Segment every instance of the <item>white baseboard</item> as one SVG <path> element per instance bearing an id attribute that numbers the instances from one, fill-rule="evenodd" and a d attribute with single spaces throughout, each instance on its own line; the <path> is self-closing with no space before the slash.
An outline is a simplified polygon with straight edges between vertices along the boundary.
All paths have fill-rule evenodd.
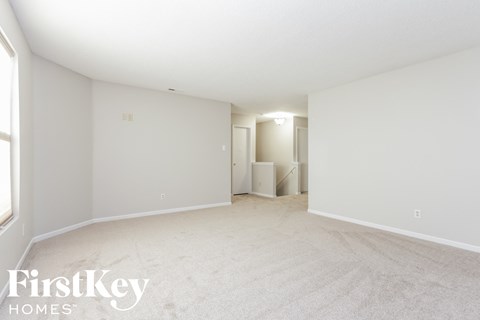
<path id="1" fill-rule="evenodd" d="M 480 253 L 480 246 L 478 246 L 437 237 L 420 233 L 402 229 L 383 225 L 365 221 L 343 216 L 335 214 L 327 213 L 320 211 L 312 209 L 308 209 L 308 212 L 314 214 L 325 217 L 343 221 L 360 225 L 377 229 L 394 233 L 410 237 L 428 241 L 440 244 L 462 249 L 475 252 Z"/>
<path id="2" fill-rule="evenodd" d="M 23 264 L 28 253 L 29 253 L 32 246 L 32 245 L 36 242 L 32 239 L 27 246 L 25 250 L 17 264 L 15 269 L 17 270 L 21 268 Z M 8 287 L 8 281 L 3 288 L 0 294 L 0 304 L 3 302 L 7 295 Z"/>
<path id="3" fill-rule="evenodd" d="M 224 202 L 222 203 L 217 203 L 211 204 L 169 209 L 147 212 L 130 214 L 108 217 L 92 219 L 73 225 L 69 226 L 43 234 L 33 237 L 16 266 L 16 270 L 20 269 L 33 244 L 40 241 L 75 230 L 82 227 L 90 225 L 95 223 L 129 219 L 162 214 L 181 212 L 204 209 L 223 206 L 231 205 L 231 202 Z M 6 283 L 0 294 L 0 304 L 3 302 L 7 295 L 8 287 L 8 282 Z"/>
<path id="4" fill-rule="evenodd" d="M 143 212 L 130 214 L 120 215 L 108 217 L 103 217 L 91 219 L 74 225 L 69 226 L 56 230 L 43 234 L 36 236 L 32 239 L 33 243 L 47 239 L 86 226 L 96 223 L 103 222 L 113 221 L 143 217 L 164 214 L 197 210 L 216 207 L 231 205 L 231 202 L 225 202 L 223 203 L 218 203 L 186 207 L 161 210 L 147 212 Z"/>
<path id="5" fill-rule="evenodd" d="M 67 232 L 72 231 L 77 229 L 91 224 L 95 222 L 92 220 L 88 220 L 83 222 L 82 222 L 69 226 L 59 229 L 43 234 L 34 237 L 32 240 L 34 243 L 37 242 L 56 236 Z"/>
<path id="6" fill-rule="evenodd" d="M 156 215 L 173 213 L 190 211 L 204 209 L 217 207 L 231 205 L 231 202 L 224 202 L 222 203 L 218 203 L 203 205 L 185 207 L 160 210 L 153 211 L 147 212 L 143 212 L 130 214 L 96 218 L 92 219 L 91 222 L 94 223 L 113 221 L 128 219 L 143 217 Z"/>
<path id="7" fill-rule="evenodd" d="M 250 194 L 262 197 L 272 198 L 276 198 L 276 195 L 264 194 L 263 193 L 251 192 Z"/>

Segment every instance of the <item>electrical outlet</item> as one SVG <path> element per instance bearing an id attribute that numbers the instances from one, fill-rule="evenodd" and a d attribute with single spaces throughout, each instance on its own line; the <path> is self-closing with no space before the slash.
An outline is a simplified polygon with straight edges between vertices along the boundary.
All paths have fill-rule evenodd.
<path id="1" fill-rule="evenodd" d="M 165 199 L 166 195 L 167 194 L 162 193 L 161 196 L 161 200 Z"/>
<path id="2" fill-rule="evenodd" d="M 421 218 L 421 210 L 419 209 L 415 209 L 414 212 L 414 218 L 418 218 L 417 219 Z"/>

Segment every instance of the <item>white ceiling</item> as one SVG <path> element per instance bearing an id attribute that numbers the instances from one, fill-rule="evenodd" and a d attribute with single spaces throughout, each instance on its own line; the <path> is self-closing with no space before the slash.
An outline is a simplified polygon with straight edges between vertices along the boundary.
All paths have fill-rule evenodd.
<path id="1" fill-rule="evenodd" d="M 230 102 L 236 106 L 234 110 L 259 113 L 282 110 L 306 116 L 307 94 L 354 80 L 479 45 L 480 41 L 480 1 L 474 0 L 202 0 L 10 0 L 34 53 L 87 76 L 96 79 L 161 90 L 178 89 L 184 94 Z"/>

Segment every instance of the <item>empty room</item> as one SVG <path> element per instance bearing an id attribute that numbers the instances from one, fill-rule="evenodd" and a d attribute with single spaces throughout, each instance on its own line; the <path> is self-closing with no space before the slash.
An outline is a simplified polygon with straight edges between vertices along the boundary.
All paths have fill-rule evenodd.
<path id="1" fill-rule="evenodd" d="M 228 320 L 238 319 L 405 320 L 480 320 L 480 2 L 476 0 L 338 0 L 173 1 L 159 0 L 0 0 L 0 319 L 145 320 L 175 319 Z"/>

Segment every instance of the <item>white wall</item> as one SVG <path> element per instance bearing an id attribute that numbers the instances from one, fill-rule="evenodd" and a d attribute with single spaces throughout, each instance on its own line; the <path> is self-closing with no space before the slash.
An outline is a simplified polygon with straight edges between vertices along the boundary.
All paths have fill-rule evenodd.
<path id="1" fill-rule="evenodd" d="M 92 219 L 92 119 L 91 96 L 91 80 L 74 72 L 39 57 L 35 56 L 33 61 L 34 101 L 34 126 L 35 144 L 34 157 L 35 179 L 35 194 L 34 198 L 35 214 L 34 236 Z"/>
<path id="2" fill-rule="evenodd" d="M 293 129 L 293 118 L 287 119 L 284 124 L 280 126 L 276 124 L 273 120 L 262 122 L 257 124 L 257 162 L 273 162 L 276 164 L 277 182 L 278 184 L 293 167 L 294 148 Z M 290 183 L 294 178 L 293 174 L 285 183 L 284 186 L 277 195 L 292 194 L 296 193 L 295 187 L 297 184 Z"/>
<path id="3" fill-rule="evenodd" d="M 480 150 L 479 146 L 480 128 L 480 48 L 471 50 L 394 71 L 317 93 L 309 95 L 310 173 L 309 208 L 316 210 L 474 245 L 480 245 Z M 422 209 L 422 219 L 413 219 L 413 209 Z"/>
<path id="4" fill-rule="evenodd" d="M 252 193 L 260 196 L 269 197 L 273 198 L 276 197 L 276 165 L 272 162 L 256 162 L 252 164 Z"/>
<path id="5" fill-rule="evenodd" d="M 101 82 L 93 80 L 93 117 L 94 121 L 93 184 L 93 214 L 95 218 L 168 209 L 230 202 L 230 143 L 231 125 L 230 104 L 226 103 Z M 122 121 L 122 113 L 133 113 L 134 122 Z M 161 193 L 167 194 L 165 199 L 161 200 Z M 226 150 L 222 151 L 222 145 L 226 145 Z"/>
<path id="6" fill-rule="evenodd" d="M 13 114 L 14 118 L 12 131 L 13 163 L 14 186 L 13 203 L 13 208 L 16 218 L 5 230 L 0 231 L 0 289 L 8 280 L 8 275 L 6 270 L 15 268 L 32 238 L 33 226 L 33 129 L 32 92 L 31 59 L 31 53 L 11 8 L 8 1 L 0 1 L 0 27 L 12 44 L 16 52 L 19 78 L 14 89 L 18 92 L 19 101 L 13 101 L 17 107 Z"/>

